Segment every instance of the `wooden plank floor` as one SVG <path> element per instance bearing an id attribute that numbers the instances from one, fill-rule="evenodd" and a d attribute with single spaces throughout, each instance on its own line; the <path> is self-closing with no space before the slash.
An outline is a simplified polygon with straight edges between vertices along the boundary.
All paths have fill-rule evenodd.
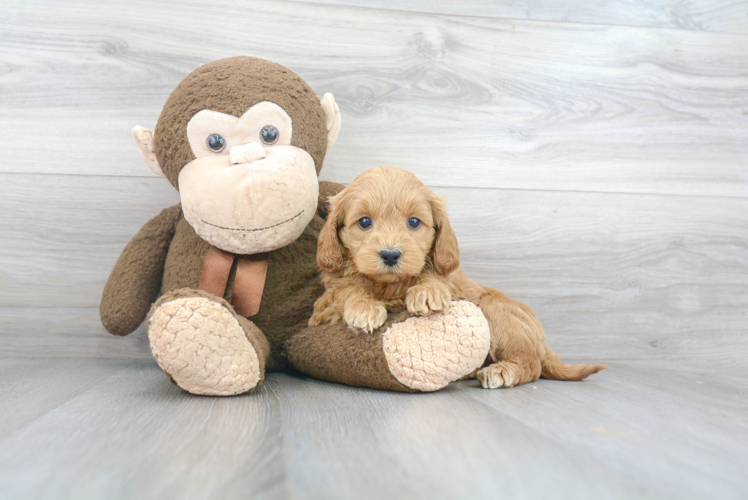
<path id="1" fill-rule="evenodd" d="M 748 490 L 748 368 L 745 364 L 691 365 L 647 362 L 617 362 L 607 371 L 578 384 L 542 380 L 519 388 L 489 391 L 478 388 L 475 381 L 458 382 L 438 393 L 413 395 L 352 388 L 287 374 L 272 374 L 255 393 L 231 398 L 211 398 L 188 395 L 169 383 L 152 360 L 50 359 L 2 359 L 0 370 L 0 498 L 103 498 L 112 499 L 185 498 L 321 498 L 430 498 L 746 498 Z"/>

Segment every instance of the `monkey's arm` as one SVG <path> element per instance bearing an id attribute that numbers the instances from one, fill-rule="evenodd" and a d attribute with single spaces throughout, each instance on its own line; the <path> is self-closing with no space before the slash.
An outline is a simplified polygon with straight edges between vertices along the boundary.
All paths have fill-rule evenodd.
<path id="1" fill-rule="evenodd" d="M 102 323 L 109 333 L 122 336 L 131 333 L 143 322 L 151 305 L 155 300 L 159 292 L 166 258 L 177 224 L 182 214 L 181 205 L 176 205 L 164 210 L 144 225 L 123 250 L 104 288 L 100 309 Z"/>
<path id="2" fill-rule="evenodd" d="M 329 206 L 328 199 L 341 191 L 345 186 L 341 184 L 329 181 L 319 181 L 319 195 L 317 213 L 324 219 L 326 219 L 329 212 Z"/>

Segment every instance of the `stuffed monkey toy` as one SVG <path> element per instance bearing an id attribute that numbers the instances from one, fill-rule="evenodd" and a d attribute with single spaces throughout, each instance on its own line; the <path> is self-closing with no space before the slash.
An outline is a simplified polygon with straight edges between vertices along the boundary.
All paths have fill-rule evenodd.
<path id="1" fill-rule="evenodd" d="M 331 93 L 320 99 L 298 75 L 277 64 L 252 57 L 233 57 L 206 64 L 187 76 L 168 97 L 154 131 L 135 126 L 132 133 L 142 156 L 154 172 L 169 181 L 179 192 L 181 203 L 165 210 L 145 224 L 124 249 L 104 288 L 100 310 L 103 326 L 114 335 L 128 335 L 147 319 L 148 340 L 157 363 L 173 383 L 195 395 L 233 395 L 252 391 L 263 382 L 266 371 L 291 367 L 317 378 L 359 386 L 410 392 L 436 390 L 476 370 L 486 358 L 489 347 L 488 324 L 477 306 L 457 301 L 448 313 L 413 318 L 406 313 L 392 314 L 381 328 L 370 334 L 351 332 L 344 323 L 307 327 L 315 301 L 323 292 L 316 260 L 317 241 L 327 212 L 327 200 L 344 186 L 317 180 L 327 149 L 334 144 L 341 126 L 340 112 Z"/>

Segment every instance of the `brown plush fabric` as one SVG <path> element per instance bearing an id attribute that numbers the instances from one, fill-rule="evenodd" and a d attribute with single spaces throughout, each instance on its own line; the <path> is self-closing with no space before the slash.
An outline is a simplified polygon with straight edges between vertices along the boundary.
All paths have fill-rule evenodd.
<path id="1" fill-rule="evenodd" d="M 184 218 L 180 205 L 169 208 L 144 226 L 123 252 L 105 288 L 101 306 L 102 321 L 110 332 L 120 335 L 130 333 L 142 322 L 160 290 L 164 297 L 153 306 L 163 305 L 148 335 L 164 363 L 176 362 L 169 377 L 177 379 L 177 371 L 186 377 L 179 385 L 192 393 L 218 395 L 244 392 L 256 386 L 224 389 L 212 387 L 211 378 L 218 373 L 212 368 L 211 349 L 192 350 L 199 339 L 189 336 L 202 327 L 197 323 L 215 321 L 215 326 L 207 325 L 204 338 L 215 340 L 216 333 L 225 327 L 232 333 L 235 350 L 246 357 L 254 354 L 243 342 L 243 330 L 257 354 L 262 379 L 266 370 L 276 370 L 288 366 L 287 351 L 298 369 L 320 378 L 355 385 L 400 391 L 414 392 L 396 380 L 389 371 L 380 334 L 353 336 L 344 325 L 325 325 L 305 330 L 315 301 L 323 292 L 316 261 L 317 241 L 328 211 L 327 200 L 344 186 L 321 181 L 317 213 L 296 241 L 270 253 L 265 287 L 259 312 L 249 319 L 238 316 L 230 304 L 236 272 L 236 260 L 230 272 L 224 298 L 197 290 L 205 257 L 210 247 Z M 209 63 L 187 76 L 169 96 L 155 129 L 154 150 L 164 175 L 177 189 L 180 170 L 194 159 L 186 134 L 186 127 L 191 118 L 201 110 L 207 109 L 240 117 L 255 104 L 267 100 L 283 108 L 294 122 L 291 144 L 310 153 L 319 174 L 326 153 L 328 134 L 320 100 L 310 87 L 294 73 L 278 64 L 250 57 L 235 57 Z M 181 347 L 173 349 L 166 334 L 173 325 L 179 325 Z M 197 361 L 193 364 L 181 364 L 182 354 Z M 404 318 L 393 317 L 382 328 Z M 296 335 L 286 351 L 284 345 Z"/>
<path id="2" fill-rule="evenodd" d="M 268 370 L 283 369 L 287 364 L 282 354 L 282 347 L 285 340 L 305 327 L 311 314 L 314 302 L 323 292 L 323 287 L 319 279 L 316 261 L 316 251 L 319 232 L 325 222 L 316 214 L 301 236 L 294 243 L 270 253 L 266 282 L 259 313 L 250 319 L 263 331 L 273 348 Z M 183 288 L 197 289 L 199 283 L 202 264 L 210 245 L 200 238 L 183 217 L 179 222 L 166 260 L 161 294 Z M 224 297 L 227 301 L 231 300 L 236 269 L 232 269 Z"/>
<path id="3" fill-rule="evenodd" d="M 283 353 L 283 342 L 306 327 L 309 317 L 311 316 L 314 302 L 323 292 L 323 286 L 319 278 L 319 272 L 315 261 L 317 240 L 324 221 L 316 214 L 312 221 L 301 236 L 292 244 L 270 253 L 269 264 L 264 293 L 258 314 L 250 318 L 263 332 L 270 342 L 272 353 L 268 367 L 270 371 L 282 369 L 288 365 Z"/>
<path id="4" fill-rule="evenodd" d="M 240 56 L 214 61 L 199 68 L 186 77 L 170 95 L 159 118 L 155 131 L 155 149 L 162 171 L 173 185 L 178 188 L 178 174 L 185 165 L 195 159 L 187 140 L 186 127 L 191 118 L 201 110 L 208 109 L 240 117 L 251 107 L 259 102 L 268 101 L 277 104 L 287 112 L 293 121 L 293 133 L 291 145 L 305 150 L 313 157 L 318 174 L 322 166 L 327 146 L 327 131 L 320 101 L 314 91 L 295 73 L 276 63 L 252 57 Z"/>
<path id="5" fill-rule="evenodd" d="M 353 333 L 343 321 L 333 325 L 327 324 L 308 328 L 286 342 L 287 355 L 291 365 L 303 373 L 322 380 L 342 383 L 347 385 L 404 392 L 419 392 L 400 383 L 391 373 L 383 350 L 382 335 L 391 324 L 403 321 L 411 315 L 406 312 L 390 315 L 384 325 L 372 333 Z"/>
<path id="6" fill-rule="evenodd" d="M 102 320 L 110 333 L 125 335 L 135 330 L 144 319 L 160 288 L 161 294 L 184 288 L 197 289 L 204 259 L 211 246 L 199 237 L 182 216 L 180 206 L 175 205 L 147 223 L 125 249 L 106 286 L 102 301 Z M 260 311 L 252 319 L 267 336 L 274 349 L 269 369 L 280 369 L 287 365 L 282 353 L 282 342 L 305 327 L 312 310 L 313 304 L 323 291 L 316 263 L 316 249 L 319 232 L 324 222 L 319 216 L 315 216 L 300 238 L 290 245 L 270 253 L 268 273 Z M 325 191 L 330 196 L 344 189 L 342 185 L 325 181 Z M 235 270 L 231 273 L 224 298 L 231 300 Z"/>
<path id="7" fill-rule="evenodd" d="M 186 220 L 182 216 L 177 225 L 173 240 L 169 248 L 163 273 L 163 280 L 161 290 L 162 294 L 181 288 L 198 288 L 203 262 L 211 245 L 198 236 Z"/>
<path id="8" fill-rule="evenodd" d="M 330 198 L 340 192 L 345 187 L 341 184 L 328 181 L 319 181 L 319 195 L 317 213 L 321 218 L 326 219 L 330 209 L 329 204 L 329 198 Z"/>
<path id="9" fill-rule="evenodd" d="M 160 288 L 165 261 L 181 214 L 181 207 L 177 205 L 166 209 L 143 226 L 127 245 L 120 256 L 104 288 L 100 309 L 102 323 L 108 332 L 117 335 L 127 335 L 136 329 L 144 320 L 152 303 L 156 298 Z"/>
<path id="10" fill-rule="evenodd" d="M 248 339 L 255 349 L 262 368 L 260 384 L 264 381 L 266 368 L 270 360 L 270 355 L 271 355 L 269 343 L 261 330 L 248 319 L 235 314 Z"/>

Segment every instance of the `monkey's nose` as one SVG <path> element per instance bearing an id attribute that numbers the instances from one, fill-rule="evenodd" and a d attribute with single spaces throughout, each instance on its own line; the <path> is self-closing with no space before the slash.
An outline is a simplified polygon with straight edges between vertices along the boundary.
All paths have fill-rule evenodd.
<path id="1" fill-rule="evenodd" d="M 380 252 L 380 257 L 386 266 L 390 267 L 395 266 L 398 262 L 402 254 L 399 250 L 395 249 L 385 249 Z"/>
<path id="2" fill-rule="evenodd" d="M 255 141 L 251 143 L 239 146 L 235 146 L 230 149 L 230 159 L 233 164 L 249 163 L 249 162 L 265 158 L 267 153 L 260 143 Z"/>

